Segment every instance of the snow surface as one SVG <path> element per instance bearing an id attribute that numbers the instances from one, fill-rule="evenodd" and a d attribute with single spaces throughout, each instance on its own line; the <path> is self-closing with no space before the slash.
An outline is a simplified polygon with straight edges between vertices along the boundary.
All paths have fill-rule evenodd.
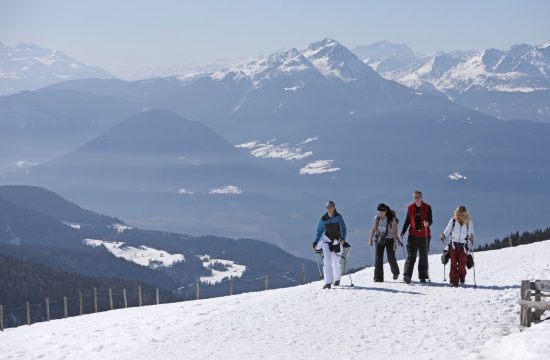
<path id="1" fill-rule="evenodd" d="M 298 160 L 302 160 L 313 155 L 313 151 L 305 151 L 302 146 L 317 139 L 315 138 L 310 138 L 296 145 L 288 144 L 290 143 L 275 144 L 276 138 L 263 143 L 258 142 L 260 141 L 253 141 L 237 145 L 235 147 L 249 150 L 251 155 L 257 158 L 266 158 L 281 159 L 289 161 Z"/>
<path id="2" fill-rule="evenodd" d="M 458 172 L 454 172 L 454 173 L 449 175 L 448 178 L 451 180 L 455 181 L 466 180 L 467 178 L 467 177 Z"/>
<path id="3" fill-rule="evenodd" d="M 438 359 L 504 359 L 508 360 L 531 359 L 548 359 L 550 323 L 534 325 L 523 333 L 519 333 L 518 301 L 520 280 L 550 279 L 550 241 L 475 254 L 478 287 L 474 290 L 472 272 L 468 272 L 466 287 L 452 288 L 442 281 L 442 268 L 439 255 L 430 256 L 430 273 L 433 283 L 425 285 L 415 282 L 411 286 L 396 280 L 373 284 L 373 267 L 353 274 L 354 288 L 346 286 L 330 290 L 321 290 L 322 281 L 296 287 L 204 300 L 118 310 L 6 329 L 0 336 L 2 359 L 130 359 L 137 360 L 157 358 L 165 360 L 180 359 L 377 359 Z M 343 278 L 343 285 L 349 284 L 349 276 Z M 385 263 L 386 276 L 391 273 Z"/>
<path id="4" fill-rule="evenodd" d="M 98 247 L 103 246 L 116 257 L 120 257 L 144 267 L 149 267 L 155 269 L 163 267 L 170 267 L 179 262 L 185 261 L 184 255 L 180 254 L 171 254 L 165 251 L 152 248 L 143 245 L 138 248 L 126 245 L 124 242 L 99 240 L 93 239 L 86 239 L 82 242 L 89 246 Z"/>
<path id="5" fill-rule="evenodd" d="M 194 195 L 194 192 L 189 190 L 185 188 L 181 188 L 177 190 L 177 193 L 181 195 Z"/>
<path id="6" fill-rule="evenodd" d="M 234 194 L 239 195 L 237 194 L 242 194 L 242 190 L 240 190 L 237 186 L 231 185 L 226 185 L 228 186 L 223 186 L 225 187 L 211 189 L 209 192 L 209 194 Z"/>
<path id="7" fill-rule="evenodd" d="M 111 228 L 115 229 L 119 234 L 123 233 L 124 231 L 133 229 L 132 227 L 124 224 L 117 224 L 119 223 L 111 225 Z"/>
<path id="8" fill-rule="evenodd" d="M 200 255 L 199 257 L 203 263 L 203 266 L 208 269 L 211 270 L 212 274 L 211 276 L 204 276 L 200 277 L 200 282 L 207 283 L 213 285 L 221 282 L 226 279 L 230 278 L 231 276 L 241 278 L 246 270 L 246 266 L 237 264 L 234 261 L 221 259 L 213 259 L 208 255 Z M 209 267 L 216 264 L 220 264 L 226 267 L 225 271 L 216 270 Z"/>
<path id="9" fill-rule="evenodd" d="M 340 170 L 340 168 L 332 167 L 333 160 L 319 160 L 308 164 L 304 167 L 300 169 L 300 175 L 315 175 L 319 174 L 335 172 Z"/>

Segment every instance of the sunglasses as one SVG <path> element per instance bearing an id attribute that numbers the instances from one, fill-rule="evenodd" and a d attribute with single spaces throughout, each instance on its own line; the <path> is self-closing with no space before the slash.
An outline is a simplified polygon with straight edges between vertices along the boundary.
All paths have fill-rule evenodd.
<path id="1" fill-rule="evenodd" d="M 414 199 L 422 199 L 422 196 L 414 196 Z"/>
<path id="2" fill-rule="evenodd" d="M 333 209 L 336 207 L 332 206 L 326 206 L 326 209 Z"/>

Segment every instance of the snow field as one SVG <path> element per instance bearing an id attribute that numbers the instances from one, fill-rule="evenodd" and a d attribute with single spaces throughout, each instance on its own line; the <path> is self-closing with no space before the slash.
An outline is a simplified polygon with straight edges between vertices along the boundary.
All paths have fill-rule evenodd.
<path id="1" fill-rule="evenodd" d="M 372 283 L 373 267 L 352 275 L 355 286 L 324 290 L 320 281 L 297 287 L 211 299 L 113 311 L 9 329 L 0 335 L 1 359 L 151 359 L 341 359 L 522 359 L 519 349 L 539 346 L 536 351 L 547 349 L 550 330 L 549 324 L 539 324 L 519 334 L 518 300 L 520 280 L 550 278 L 550 263 L 544 254 L 550 254 L 550 241 L 522 246 L 475 254 L 478 289 L 473 289 L 473 272 L 468 273 L 465 288 L 450 288 L 442 280 L 443 275 L 439 255 L 430 256 L 431 284 L 425 285 L 415 282 L 411 285 L 392 280 L 382 283 Z M 548 352 L 534 352 L 530 359 L 547 359 Z M 385 264 L 385 279 L 391 278 L 390 267 Z M 341 283 L 349 285 L 349 276 L 344 276 Z"/>

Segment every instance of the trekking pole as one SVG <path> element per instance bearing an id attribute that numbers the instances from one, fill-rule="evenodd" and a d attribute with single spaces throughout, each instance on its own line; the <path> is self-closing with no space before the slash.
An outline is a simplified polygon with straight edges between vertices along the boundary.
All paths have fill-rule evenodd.
<path id="1" fill-rule="evenodd" d="M 353 281 L 351 275 L 351 273 L 349 273 L 347 267 L 348 258 L 351 251 L 351 247 L 349 247 L 346 256 L 344 258 L 344 272 L 348 272 L 350 278 L 351 287 L 354 287 Z"/>
<path id="2" fill-rule="evenodd" d="M 403 243 L 398 237 L 398 242 L 399 246 L 401 246 L 403 253 L 403 258 L 406 259 L 406 256 Z"/>
<path id="3" fill-rule="evenodd" d="M 475 264 L 475 260 L 473 254 L 474 254 L 473 249 L 473 242 L 472 240 L 472 244 L 471 248 L 472 248 L 471 254 L 473 261 L 474 259 L 473 263 L 474 277 L 474 287 L 476 290 L 477 286 L 476 279 Z"/>
<path id="4" fill-rule="evenodd" d="M 314 250 L 314 256 L 317 264 L 318 270 L 320 277 L 320 279 L 323 279 L 323 276 L 321 272 L 319 261 L 319 256 L 316 255 L 318 254 L 316 250 L 314 248 L 313 252 Z"/>
<path id="5" fill-rule="evenodd" d="M 428 279 L 427 279 L 431 284 L 431 281 L 429 273 L 429 258 L 428 260 L 429 250 L 428 233 L 428 228 L 429 227 L 425 226 L 425 232 L 426 236 L 425 237 L 426 241 L 426 245 L 427 261 L 427 273 Z"/>
<path id="6" fill-rule="evenodd" d="M 443 280 L 444 282 L 448 281 L 446 279 L 446 263 L 447 262 L 443 261 L 444 268 L 443 273 L 444 277 L 443 275 Z M 442 240 L 442 256 L 444 253 L 445 248 L 444 241 L 445 240 Z"/>

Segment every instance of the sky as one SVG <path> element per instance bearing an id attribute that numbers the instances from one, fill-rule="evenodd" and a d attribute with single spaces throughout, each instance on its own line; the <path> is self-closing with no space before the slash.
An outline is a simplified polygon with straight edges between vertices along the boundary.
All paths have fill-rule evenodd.
<path id="1" fill-rule="evenodd" d="M 100 66 L 115 74 L 136 69 L 177 64 L 206 63 L 221 59 L 234 59 L 267 54 L 282 48 L 304 48 L 309 44 L 327 37 L 333 38 L 349 48 L 382 40 L 408 45 L 416 52 L 429 53 L 441 50 L 498 48 L 505 49 L 516 43 L 539 44 L 550 40 L 550 0 L 464 0 L 456 1 L 434 0 L 371 1 L 281 0 L 271 1 L 251 0 L 215 1 L 157 0 L 153 1 L 133 0 L 52 0 L 48 1 L 32 0 L 0 0 L 0 42 L 10 46 L 20 42 L 29 42 L 43 47 L 57 49 L 87 64 Z"/>

